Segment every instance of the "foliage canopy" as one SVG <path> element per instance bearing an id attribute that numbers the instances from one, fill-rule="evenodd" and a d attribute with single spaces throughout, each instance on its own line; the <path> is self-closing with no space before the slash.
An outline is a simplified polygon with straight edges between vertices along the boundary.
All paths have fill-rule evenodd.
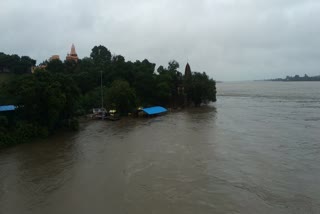
<path id="1" fill-rule="evenodd" d="M 120 113 L 125 114 L 133 111 L 139 106 L 163 105 L 169 107 L 180 107 L 190 105 L 200 106 L 201 104 L 216 100 L 216 94 L 215 81 L 209 78 L 206 73 L 193 72 L 191 76 L 187 78 L 178 70 L 180 66 L 178 62 L 174 60 L 170 61 L 167 67 L 159 66 L 156 70 L 156 65 L 146 59 L 134 62 L 128 61 L 121 55 L 114 55 L 105 47 L 100 45 L 93 47 L 90 57 L 85 57 L 77 62 L 54 60 L 42 62 L 46 69 L 38 69 L 31 75 L 31 67 L 35 65 L 36 61 L 27 56 L 7 55 L 0 52 L 0 75 L 5 72 L 20 74 L 10 81 L 5 81 L 0 87 L 0 105 L 7 104 L 12 104 L 19 107 L 15 113 L 0 113 L 0 144 L 26 141 L 35 137 L 47 135 L 62 127 L 77 127 L 76 116 L 87 113 L 94 107 L 101 107 L 101 84 L 104 97 L 104 107 L 111 109 L 116 108 Z M 18 139 L 14 136 L 23 136 L 23 140 Z"/>

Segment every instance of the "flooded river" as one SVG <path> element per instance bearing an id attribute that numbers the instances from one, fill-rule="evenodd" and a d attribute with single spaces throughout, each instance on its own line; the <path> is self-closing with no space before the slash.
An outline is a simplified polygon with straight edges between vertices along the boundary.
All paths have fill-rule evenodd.
<path id="1" fill-rule="evenodd" d="M 219 91 L 218 102 L 205 107 L 188 109 L 170 113 L 160 117 L 145 119 L 124 119 L 115 122 L 107 121 L 90 121 L 82 123 L 80 132 L 63 134 L 44 141 L 22 145 L 0 151 L 0 214 L 24 213 L 41 214 L 72 213 L 83 214 L 94 213 L 131 214 L 152 213 L 158 214 L 169 213 L 181 214 L 212 213 L 320 213 L 320 83 L 312 82 L 287 83 L 273 82 L 251 82 L 249 83 L 221 83 L 217 85 Z"/>

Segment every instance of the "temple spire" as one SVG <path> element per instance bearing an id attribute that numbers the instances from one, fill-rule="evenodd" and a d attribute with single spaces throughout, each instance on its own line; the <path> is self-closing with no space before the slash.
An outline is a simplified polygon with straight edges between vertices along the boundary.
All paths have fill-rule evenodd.
<path id="1" fill-rule="evenodd" d="M 70 54 L 73 55 L 78 55 L 76 53 L 74 44 L 72 44 L 71 50 Z"/>
<path id="2" fill-rule="evenodd" d="M 70 54 L 67 54 L 66 60 L 69 61 L 73 61 L 77 62 L 78 61 L 78 57 L 76 52 L 74 44 L 72 44 L 71 49 L 71 50 Z"/>
<path id="3" fill-rule="evenodd" d="M 187 63 L 185 69 L 185 76 L 186 78 L 190 78 L 192 74 L 191 73 L 191 69 L 189 63 Z"/>

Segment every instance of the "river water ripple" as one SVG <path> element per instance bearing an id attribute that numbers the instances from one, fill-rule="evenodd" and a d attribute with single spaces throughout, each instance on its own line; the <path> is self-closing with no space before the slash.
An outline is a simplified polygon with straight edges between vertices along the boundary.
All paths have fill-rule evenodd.
<path id="1" fill-rule="evenodd" d="M 90 121 L 82 123 L 80 132 L 63 134 L 36 143 L 21 145 L 0 151 L 0 213 L 45 213 L 49 214 L 62 213 L 160 213 L 281 213 L 320 213 L 320 83 L 311 83 L 249 82 L 251 83 L 218 83 L 218 102 L 205 107 L 182 110 L 159 117 L 147 119 L 133 119 L 129 118 L 114 122 L 106 121 Z"/>

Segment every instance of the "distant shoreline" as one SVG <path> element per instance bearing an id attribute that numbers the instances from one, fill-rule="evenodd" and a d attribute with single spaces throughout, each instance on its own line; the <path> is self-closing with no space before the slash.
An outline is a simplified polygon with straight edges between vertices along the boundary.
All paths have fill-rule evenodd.
<path id="1" fill-rule="evenodd" d="M 278 82 L 319 82 L 320 80 L 263 80 L 263 81 Z"/>
<path id="2" fill-rule="evenodd" d="M 288 76 L 285 78 L 280 78 L 265 80 L 263 81 L 273 81 L 290 82 L 297 82 L 302 81 L 304 82 L 309 81 L 307 82 L 316 81 L 320 81 L 320 74 L 319 76 L 315 76 L 309 77 L 306 73 L 305 75 L 301 77 L 298 75 L 292 76 Z"/>

